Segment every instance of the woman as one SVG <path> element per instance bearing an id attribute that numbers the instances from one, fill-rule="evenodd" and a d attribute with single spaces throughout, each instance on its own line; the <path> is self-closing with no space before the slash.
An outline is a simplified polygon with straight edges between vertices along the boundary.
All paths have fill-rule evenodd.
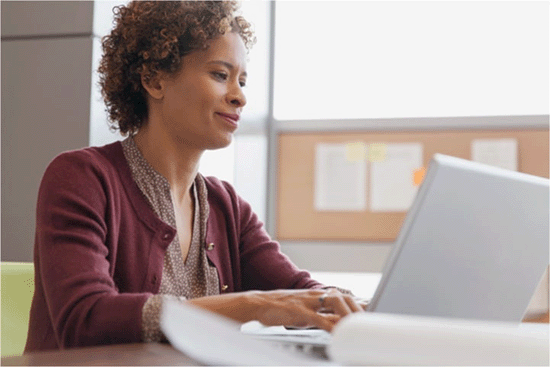
<path id="1" fill-rule="evenodd" d="M 32 306 L 26 351 L 115 343 L 164 340 L 159 325 L 159 311 L 164 300 L 173 297 L 241 322 L 257 320 L 267 325 L 312 325 L 328 330 L 343 316 L 361 309 L 351 296 L 334 289 L 325 289 L 280 252 L 278 244 L 270 239 L 248 204 L 238 196 L 229 184 L 198 174 L 199 160 L 205 150 L 225 147 L 230 143 L 246 101 L 243 91 L 246 81 L 246 56 L 253 39 L 249 24 L 240 16 L 235 16 L 235 2 L 138 2 L 117 8 L 115 29 L 103 41 L 104 55 L 99 68 L 102 91 L 112 123 L 127 139 L 113 144 L 64 153 L 55 158 L 46 170 L 39 190 L 35 252 L 36 288 Z"/>

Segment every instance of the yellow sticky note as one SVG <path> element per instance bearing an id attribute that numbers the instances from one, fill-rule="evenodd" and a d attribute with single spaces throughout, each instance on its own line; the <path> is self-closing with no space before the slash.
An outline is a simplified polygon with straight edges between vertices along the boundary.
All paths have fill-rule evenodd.
<path id="1" fill-rule="evenodd" d="M 365 159 L 366 146 L 365 143 L 359 142 L 352 142 L 354 143 L 350 143 L 346 144 L 346 159 L 349 161 L 354 162 L 361 161 Z"/>
<path id="2" fill-rule="evenodd" d="M 422 182 L 424 178 L 426 172 L 426 168 L 422 167 L 413 171 L 413 185 L 415 186 L 419 186 Z"/>
<path id="3" fill-rule="evenodd" d="M 374 144 L 370 144 L 369 149 L 368 155 L 370 163 L 371 162 L 382 162 L 386 160 L 387 150 L 387 145 L 382 143 L 376 143 Z"/>

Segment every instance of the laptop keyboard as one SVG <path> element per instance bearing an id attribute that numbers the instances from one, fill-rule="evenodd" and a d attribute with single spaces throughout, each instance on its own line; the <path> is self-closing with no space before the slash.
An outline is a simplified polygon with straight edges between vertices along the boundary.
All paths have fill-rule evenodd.
<path id="1" fill-rule="evenodd" d="M 329 360 L 326 350 L 331 340 L 331 335 L 327 332 L 321 330 L 293 331 L 285 332 L 285 333 L 265 335 L 254 335 L 255 338 L 267 341 L 278 348 L 300 352 L 319 359 L 325 360 Z"/>
<path id="2" fill-rule="evenodd" d="M 276 341 L 272 339 L 267 341 L 277 348 L 285 350 L 294 351 L 299 353 L 303 353 L 307 355 L 321 360 L 328 361 L 329 359 L 327 352 L 327 345 L 321 345 L 305 343 L 304 344 L 292 342 L 282 341 Z"/>

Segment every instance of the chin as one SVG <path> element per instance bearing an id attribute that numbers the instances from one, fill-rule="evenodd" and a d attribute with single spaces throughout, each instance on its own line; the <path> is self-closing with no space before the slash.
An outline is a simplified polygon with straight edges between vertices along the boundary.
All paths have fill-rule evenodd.
<path id="1" fill-rule="evenodd" d="M 231 143 L 233 139 L 233 135 L 229 135 L 223 139 L 219 139 L 210 143 L 206 149 L 209 150 L 213 150 L 222 149 L 228 147 Z"/>

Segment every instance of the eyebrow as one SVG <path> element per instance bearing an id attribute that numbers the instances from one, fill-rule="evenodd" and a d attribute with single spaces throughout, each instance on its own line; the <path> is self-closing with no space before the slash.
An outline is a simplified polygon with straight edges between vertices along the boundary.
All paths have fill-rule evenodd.
<path id="1" fill-rule="evenodd" d="M 220 64 L 226 67 L 232 71 L 235 69 L 235 66 L 232 64 L 226 61 L 218 60 L 213 60 L 215 61 L 210 61 L 206 63 L 209 64 Z M 246 77 L 247 76 L 247 72 L 245 71 L 241 74 Z"/>

